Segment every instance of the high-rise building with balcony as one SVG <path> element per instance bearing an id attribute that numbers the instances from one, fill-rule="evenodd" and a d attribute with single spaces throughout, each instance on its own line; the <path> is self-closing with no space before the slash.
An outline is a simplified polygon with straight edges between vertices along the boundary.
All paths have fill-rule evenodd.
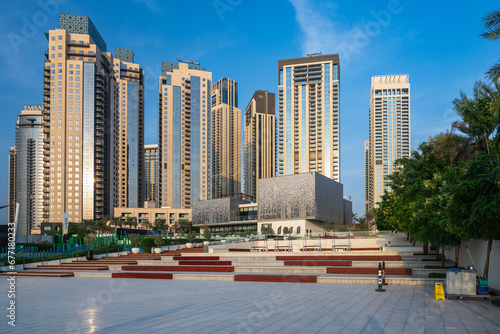
<path id="1" fill-rule="evenodd" d="M 396 167 L 394 163 L 397 159 L 410 157 L 410 90 L 409 75 L 383 75 L 372 77 L 369 118 L 369 170 L 368 180 L 369 184 L 367 188 L 369 192 L 367 209 L 374 208 L 380 200 L 387 188 L 387 176 L 393 173 Z"/>
<path id="2" fill-rule="evenodd" d="M 10 148 L 8 162 L 9 160 L 9 168 L 8 181 L 9 185 L 8 194 L 9 213 L 8 222 L 13 223 L 15 219 L 15 214 L 16 196 L 15 192 L 16 176 L 16 151 L 15 146 Z"/>
<path id="3" fill-rule="evenodd" d="M 245 111 L 244 150 L 244 166 L 245 194 L 255 197 L 257 194 L 257 179 L 275 177 L 276 167 L 276 133 L 275 94 L 265 91 L 257 90 L 254 94 Z"/>
<path id="4" fill-rule="evenodd" d="M 238 84 L 233 80 L 227 78 L 223 78 L 212 85 L 212 93 L 211 100 L 212 106 L 211 119 L 212 181 L 212 198 L 218 198 L 222 195 L 241 193 L 241 110 L 238 106 Z"/>
<path id="5" fill-rule="evenodd" d="M 189 208 L 193 202 L 211 198 L 211 153 L 210 130 L 212 73 L 197 65 L 192 62 L 188 63 L 182 61 L 177 63 L 169 62 L 162 62 L 162 68 L 159 80 L 159 143 L 158 147 L 159 175 L 158 207 Z"/>
<path id="6" fill-rule="evenodd" d="M 307 57 L 281 60 L 278 63 L 279 96 L 278 111 L 278 158 L 277 175 L 287 175 L 308 172 L 318 172 L 340 183 L 340 70 L 338 53 L 329 55 L 311 55 Z"/>
<path id="7" fill-rule="evenodd" d="M 44 179 L 48 177 L 44 173 L 44 145 L 43 121 L 42 117 L 43 105 L 25 105 L 22 112 L 18 117 L 16 129 L 15 166 L 15 197 L 13 202 L 9 199 L 10 204 L 15 207 L 15 202 L 20 203 L 20 208 L 17 235 L 30 235 L 32 230 L 42 222 L 45 208 L 43 204 L 45 200 L 43 191 Z"/>
<path id="8" fill-rule="evenodd" d="M 88 16 L 60 14 L 59 19 L 59 29 L 50 30 L 46 35 L 48 42 L 44 67 L 44 111 L 43 115 L 44 137 L 44 222 L 62 222 L 64 212 L 69 213 L 69 221 L 80 222 L 85 219 L 100 219 L 107 215 L 112 216 L 114 207 L 118 207 L 118 168 L 120 136 L 120 91 L 117 82 L 121 77 L 120 68 L 115 68 L 112 54 L 107 51 L 107 45 Z"/>
<path id="9" fill-rule="evenodd" d="M 114 64 L 116 81 L 118 85 L 120 95 L 118 100 L 119 110 L 119 129 L 118 168 L 119 182 L 118 186 L 119 202 L 119 207 L 141 207 L 144 201 L 144 117 L 144 71 L 138 64 L 134 63 L 134 54 L 132 50 L 120 48 L 115 48 Z"/>
<path id="10" fill-rule="evenodd" d="M 144 150 L 145 154 L 144 163 L 145 168 L 144 169 L 145 178 L 144 187 L 145 201 L 152 201 L 155 203 L 155 207 L 158 207 L 158 149 L 158 144 L 152 145 L 145 145 Z"/>
<path id="11" fill-rule="evenodd" d="M 365 198 L 364 202 L 365 206 L 365 212 L 369 210 L 370 208 L 369 204 L 370 202 L 370 168 L 369 170 L 370 165 L 369 163 L 370 159 L 369 150 L 369 140 L 364 141 L 364 165 L 365 187 Z"/>

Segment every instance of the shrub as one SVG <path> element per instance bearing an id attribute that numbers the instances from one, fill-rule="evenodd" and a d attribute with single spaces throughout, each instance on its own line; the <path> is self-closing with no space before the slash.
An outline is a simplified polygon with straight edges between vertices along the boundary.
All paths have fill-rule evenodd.
<path id="1" fill-rule="evenodd" d="M 162 236 L 159 235 L 154 238 L 154 242 L 155 246 L 160 247 L 164 244 L 164 240 L 163 240 Z"/>
<path id="2" fill-rule="evenodd" d="M 196 234 L 198 234 L 194 231 L 190 231 L 187 235 L 187 239 L 189 243 L 191 243 L 195 242 Z"/>
<path id="3" fill-rule="evenodd" d="M 92 246 L 96 244 L 97 242 L 97 236 L 94 234 L 88 234 L 88 235 L 84 237 L 85 243 L 86 244 Z"/>
<path id="4" fill-rule="evenodd" d="M 284 235 L 289 234 L 289 230 L 288 227 L 284 227 L 283 229 L 283 233 Z"/>
<path id="5" fill-rule="evenodd" d="M 210 230 L 208 226 L 205 226 L 204 229 L 204 236 L 206 240 L 209 240 L 211 238 L 211 234 Z"/>
<path id="6" fill-rule="evenodd" d="M 495 306 L 500 307 L 500 298 L 496 298 L 498 299 L 494 299 L 492 302 Z"/>
<path id="7" fill-rule="evenodd" d="M 140 235 L 138 234 L 130 234 L 129 237 L 130 242 L 133 247 L 137 247 L 141 239 Z"/>
<path id="8" fill-rule="evenodd" d="M 224 230 L 222 234 L 222 238 L 223 236 L 224 238 L 228 236 L 229 234 L 229 230 Z"/>
<path id="9" fill-rule="evenodd" d="M 150 237 L 145 237 L 140 241 L 140 245 L 144 251 L 148 253 L 151 252 L 151 249 L 154 244 L 155 240 L 154 238 Z"/>

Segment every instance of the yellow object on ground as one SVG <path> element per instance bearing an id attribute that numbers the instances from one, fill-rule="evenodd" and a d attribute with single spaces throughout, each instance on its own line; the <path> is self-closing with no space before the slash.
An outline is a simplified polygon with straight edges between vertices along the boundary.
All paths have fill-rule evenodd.
<path id="1" fill-rule="evenodd" d="M 435 283 L 435 286 L 433 298 L 437 300 L 445 300 L 445 297 L 442 283 Z"/>

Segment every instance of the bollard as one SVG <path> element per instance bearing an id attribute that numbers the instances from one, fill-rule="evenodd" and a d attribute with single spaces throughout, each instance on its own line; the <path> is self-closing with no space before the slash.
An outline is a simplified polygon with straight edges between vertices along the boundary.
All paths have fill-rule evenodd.
<path id="1" fill-rule="evenodd" d="M 25 269 L 25 259 L 23 259 L 23 267 L 22 267 L 24 271 Z"/>
<path id="2" fill-rule="evenodd" d="M 382 287 L 382 267 L 381 263 L 379 263 L 378 268 L 378 281 L 377 279 L 378 288 L 374 290 L 376 291 L 379 292 L 385 292 L 385 291 Z"/>
<path id="3" fill-rule="evenodd" d="M 388 283 L 386 283 L 385 278 L 385 261 L 383 261 L 382 266 L 382 285 L 388 285 Z"/>

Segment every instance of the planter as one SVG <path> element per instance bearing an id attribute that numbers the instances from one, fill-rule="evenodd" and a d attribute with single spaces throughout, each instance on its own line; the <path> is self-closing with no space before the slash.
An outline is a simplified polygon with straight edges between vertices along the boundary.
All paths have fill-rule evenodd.
<path id="1" fill-rule="evenodd" d="M 193 247 L 193 243 L 187 243 L 185 244 L 186 248 L 192 248 Z"/>
<path id="2" fill-rule="evenodd" d="M 140 248 L 138 247 L 133 247 L 132 249 L 132 253 L 135 254 L 141 253 L 140 252 Z"/>
<path id="3" fill-rule="evenodd" d="M 86 258 L 88 261 L 92 261 L 93 259 L 93 251 L 90 249 L 87 251 Z"/>
<path id="4" fill-rule="evenodd" d="M 209 245 L 209 241 L 203 241 L 203 244 L 204 246 L 208 246 Z"/>
<path id="5" fill-rule="evenodd" d="M 221 244 L 226 244 L 226 240 L 221 240 Z"/>
<path id="6" fill-rule="evenodd" d="M 157 254 L 160 254 L 162 251 L 162 249 L 160 248 L 154 248 L 154 252 Z"/>

